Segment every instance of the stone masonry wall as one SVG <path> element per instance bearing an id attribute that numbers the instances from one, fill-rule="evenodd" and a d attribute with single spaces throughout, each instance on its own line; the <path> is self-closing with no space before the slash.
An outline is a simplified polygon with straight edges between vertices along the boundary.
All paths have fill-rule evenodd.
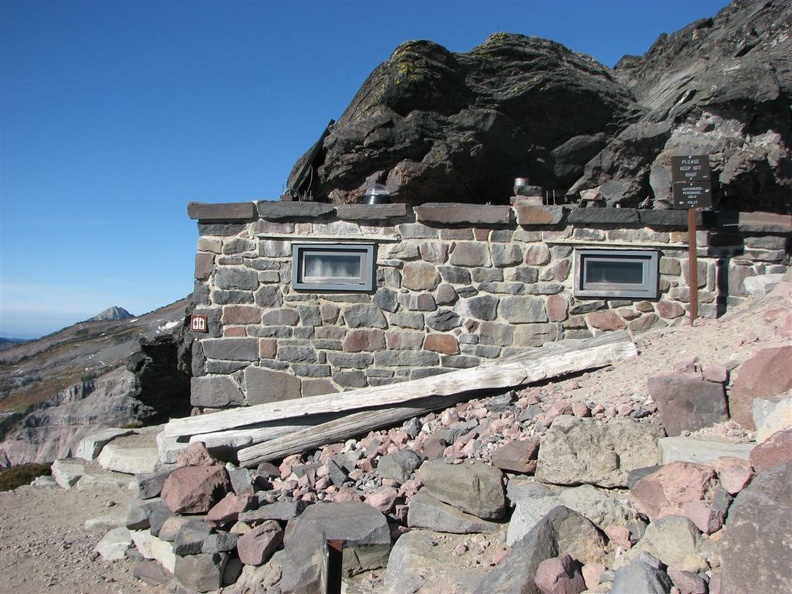
<path id="1" fill-rule="evenodd" d="M 219 204 L 190 203 L 188 211 L 200 228 L 195 269 L 194 313 L 208 316 L 208 334 L 195 334 L 192 389 L 192 406 L 209 409 L 248 405 L 398 382 L 473 366 L 562 338 L 586 338 L 608 330 L 627 329 L 633 334 L 684 321 L 689 309 L 687 212 L 546 206 L 519 201 L 513 206 L 429 204 L 412 208 L 403 204 L 371 205 L 338 205 L 304 202 L 270 202 Z M 784 272 L 789 264 L 792 217 L 762 213 L 705 213 L 698 213 L 697 251 L 700 317 L 715 317 L 748 294 L 745 279 L 756 275 Z M 599 247 L 659 250 L 660 296 L 656 300 L 582 299 L 572 296 L 574 248 Z M 376 245 L 376 289 L 370 293 L 316 293 L 292 290 L 291 241 L 373 241 Z"/>

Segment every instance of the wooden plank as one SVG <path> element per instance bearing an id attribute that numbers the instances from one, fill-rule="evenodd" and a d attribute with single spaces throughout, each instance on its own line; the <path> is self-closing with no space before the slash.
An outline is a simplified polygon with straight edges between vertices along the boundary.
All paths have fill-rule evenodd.
<path id="1" fill-rule="evenodd" d="M 171 420 L 163 429 L 167 437 L 182 437 L 248 426 L 263 422 L 326 413 L 348 411 L 399 404 L 431 396 L 457 395 L 475 389 L 494 390 L 519 386 L 562 374 L 605 365 L 636 355 L 635 346 L 626 331 L 618 331 L 581 341 L 567 341 L 549 344 L 532 352 L 466 369 L 391 385 L 365 388 L 347 392 L 296 399 L 245 407 L 203 415 Z"/>
<path id="2" fill-rule="evenodd" d="M 453 396 L 434 396 L 406 404 L 351 413 L 332 421 L 297 431 L 254 445 L 240 449 L 236 454 L 241 466 L 252 467 L 266 461 L 276 460 L 291 454 L 298 453 L 340 441 L 344 441 L 358 435 L 381 428 L 391 426 L 410 418 L 421 416 L 433 411 L 445 408 L 470 399 L 470 393 Z"/>

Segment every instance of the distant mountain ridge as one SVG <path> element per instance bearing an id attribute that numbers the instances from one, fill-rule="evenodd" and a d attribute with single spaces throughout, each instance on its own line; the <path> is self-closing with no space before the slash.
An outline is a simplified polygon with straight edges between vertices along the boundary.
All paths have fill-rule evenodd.
<path id="1" fill-rule="evenodd" d="M 95 316 L 86 320 L 87 322 L 98 321 L 116 321 L 128 319 L 135 317 L 135 316 L 125 309 L 119 306 L 112 306 Z"/>
<path id="2" fill-rule="evenodd" d="M 22 344 L 29 341 L 28 339 L 8 338 L 0 337 L 0 351 Z"/>

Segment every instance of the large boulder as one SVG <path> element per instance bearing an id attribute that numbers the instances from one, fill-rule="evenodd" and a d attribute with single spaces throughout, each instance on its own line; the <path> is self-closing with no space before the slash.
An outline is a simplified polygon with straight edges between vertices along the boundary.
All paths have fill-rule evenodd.
<path id="1" fill-rule="evenodd" d="M 659 450 L 656 442 L 663 434 L 663 429 L 656 425 L 625 419 L 613 419 L 606 425 L 594 419 L 562 415 L 555 419 L 543 438 L 539 452 L 536 478 L 543 482 L 565 485 L 572 485 L 584 483 L 607 487 L 627 487 L 629 471 L 653 465 L 659 463 Z"/>
<path id="2" fill-rule="evenodd" d="M 787 463 L 757 474 L 749 485 L 737 496 L 730 509 L 721 550 L 722 568 L 722 583 L 736 594 L 747 594 L 755 592 L 792 592 L 792 549 L 789 545 L 792 540 L 792 501 L 789 496 L 792 483 L 792 463 Z"/>
<path id="3" fill-rule="evenodd" d="M 288 185 L 317 197 L 329 196 L 334 202 L 353 202 L 360 198 L 368 185 L 379 182 L 411 204 L 446 201 L 506 203 L 513 190 L 515 177 L 529 177 L 534 185 L 564 188 L 582 174 L 584 164 L 641 112 L 629 92 L 615 81 L 607 68 L 585 55 L 572 52 L 560 44 L 535 37 L 498 33 L 467 53 L 454 53 L 430 41 L 409 41 L 398 47 L 389 59 L 374 70 L 328 135 L 306 154 L 295 164 Z M 316 169 L 312 185 L 299 188 L 299 174 L 313 158 Z"/>
<path id="4" fill-rule="evenodd" d="M 720 209 L 791 212 L 792 179 L 790 98 L 792 41 L 786 25 L 792 17 L 792 5 L 786 0 L 736 0 L 713 18 L 701 20 L 673 34 L 661 36 L 643 57 L 625 56 L 612 71 L 593 60 L 548 40 L 498 32 L 468 53 L 454 53 L 430 41 L 405 42 L 369 76 L 341 117 L 294 166 L 288 181 L 291 194 L 346 203 L 357 201 L 375 183 L 383 183 L 396 201 L 414 204 L 443 201 L 504 204 L 513 193 L 515 177 L 529 178 L 532 187 L 560 191 L 576 201 L 588 189 L 610 205 L 670 207 L 672 183 L 670 172 L 672 156 L 709 154 L 713 175 L 713 195 Z"/>

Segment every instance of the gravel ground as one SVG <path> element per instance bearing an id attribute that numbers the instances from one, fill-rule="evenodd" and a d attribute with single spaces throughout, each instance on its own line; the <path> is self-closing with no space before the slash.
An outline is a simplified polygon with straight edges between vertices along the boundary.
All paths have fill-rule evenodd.
<path id="1" fill-rule="evenodd" d="M 12 492 L 0 493 L 0 593 L 55 593 L 160 593 L 166 589 L 148 585 L 134 578 L 131 572 L 136 560 L 105 562 L 92 551 L 107 529 L 86 529 L 85 521 L 109 515 L 124 515 L 134 491 L 124 488 L 95 488 L 84 490 L 24 486 Z M 612 367 L 531 389 L 544 396 L 616 407 L 650 402 L 645 381 L 651 376 L 671 372 L 676 364 L 694 357 L 703 365 L 721 365 L 733 370 L 761 349 L 792 343 L 792 298 L 787 294 L 781 297 L 749 300 L 718 320 L 699 319 L 691 326 L 688 319 L 679 319 L 677 325 L 647 333 L 636 338 L 640 357 Z M 701 432 L 714 438 L 744 441 L 752 436 L 733 424 L 726 423 Z"/>

